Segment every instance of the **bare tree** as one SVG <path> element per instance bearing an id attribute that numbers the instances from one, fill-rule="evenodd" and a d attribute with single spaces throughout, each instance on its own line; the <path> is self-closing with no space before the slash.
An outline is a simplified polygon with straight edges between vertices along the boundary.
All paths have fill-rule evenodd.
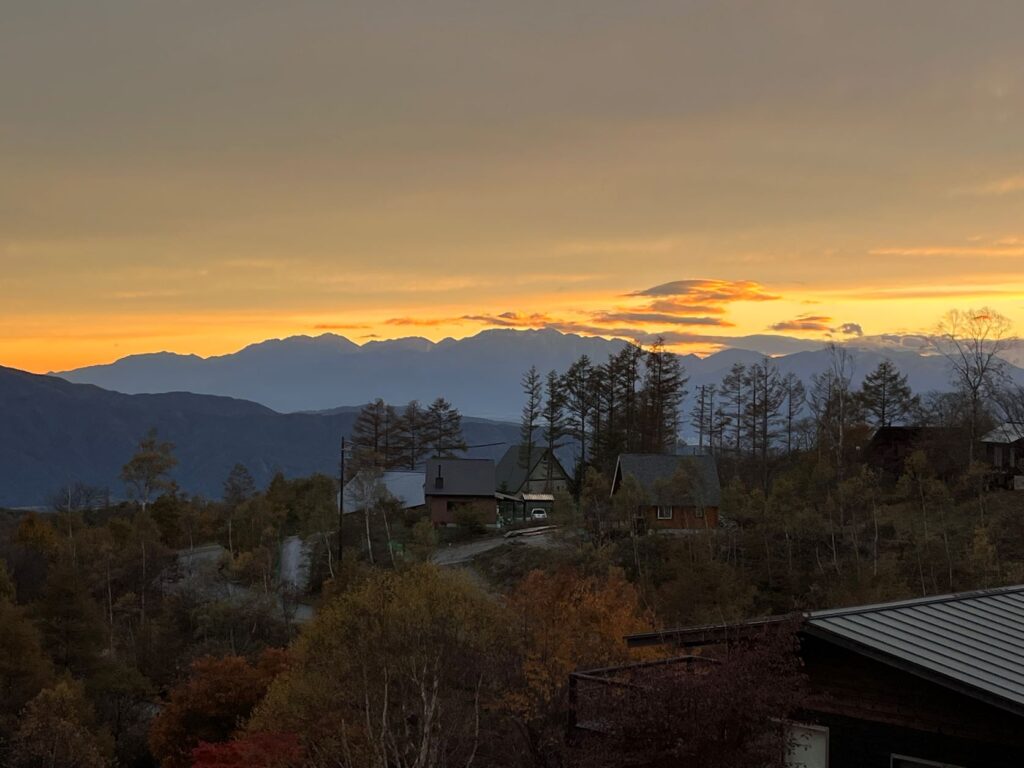
<path id="1" fill-rule="evenodd" d="M 936 350 L 945 356 L 951 367 L 953 381 L 967 398 L 969 434 L 969 461 L 973 462 L 983 401 L 992 394 L 1004 374 L 1005 364 L 999 354 L 1006 350 L 1011 340 L 1011 323 L 1007 317 L 988 307 L 977 309 L 951 310 L 939 321 L 932 343 Z"/>

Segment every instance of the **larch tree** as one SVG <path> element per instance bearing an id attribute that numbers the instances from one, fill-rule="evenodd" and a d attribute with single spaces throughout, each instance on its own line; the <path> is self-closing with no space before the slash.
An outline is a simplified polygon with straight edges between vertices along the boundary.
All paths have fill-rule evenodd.
<path id="1" fill-rule="evenodd" d="M 520 448 L 518 460 L 526 472 L 527 488 L 529 481 L 529 474 L 533 467 L 533 461 L 535 454 L 535 434 L 540 421 L 543 402 L 543 385 L 541 377 L 537 370 L 536 366 L 532 366 L 523 376 L 521 383 L 525 401 L 522 411 L 520 426 Z"/>
<path id="2" fill-rule="evenodd" d="M 644 391 L 646 408 L 645 430 L 647 434 L 645 451 L 659 453 L 673 450 L 678 437 L 680 410 L 687 391 L 686 387 L 688 379 L 677 355 L 664 349 L 664 340 L 659 337 L 645 355 Z"/>
<path id="3" fill-rule="evenodd" d="M 919 400 L 913 393 L 907 382 L 907 376 L 901 373 L 891 361 L 883 360 L 863 381 L 859 395 L 862 406 L 871 419 L 874 427 L 887 427 L 897 422 L 901 422 L 919 405 Z"/>
<path id="4" fill-rule="evenodd" d="M 436 457 L 452 457 L 458 452 L 466 451 L 467 446 L 463 436 L 460 412 L 445 399 L 439 397 L 432 402 L 428 409 L 426 416 L 425 438 L 432 454 Z"/>
<path id="5" fill-rule="evenodd" d="M 566 431 L 564 404 L 564 394 L 561 384 L 561 379 L 555 371 L 550 371 L 547 375 L 545 381 L 543 409 L 542 414 L 542 438 L 549 457 L 553 457 L 556 450 L 562 446 Z M 553 480 L 552 474 L 554 461 L 549 461 L 547 465 L 546 491 L 550 492 Z"/>

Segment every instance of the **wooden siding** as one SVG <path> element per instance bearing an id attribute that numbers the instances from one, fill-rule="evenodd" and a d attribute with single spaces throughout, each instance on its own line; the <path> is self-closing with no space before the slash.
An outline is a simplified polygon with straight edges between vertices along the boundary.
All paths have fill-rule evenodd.
<path id="1" fill-rule="evenodd" d="M 427 501 L 427 508 L 429 512 L 431 521 L 436 525 L 442 525 L 455 524 L 459 506 L 470 506 L 477 505 L 487 508 L 489 514 L 485 515 L 483 525 L 495 525 L 497 521 L 497 500 L 493 497 L 441 496 L 428 496 Z"/>
<path id="2" fill-rule="evenodd" d="M 703 507 L 703 518 L 698 508 L 690 506 L 672 506 L 672 519 L 658 519 L 658 506 L 652 505 L 641 507 L 640 512 L 649 530 L 700 530 L 716 528 L 718 524 L 718 507 Z"/>

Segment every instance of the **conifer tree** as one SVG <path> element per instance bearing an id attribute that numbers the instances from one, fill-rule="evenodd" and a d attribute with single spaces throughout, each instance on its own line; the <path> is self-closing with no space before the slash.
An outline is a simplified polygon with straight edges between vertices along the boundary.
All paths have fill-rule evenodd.
<path id="1" fill-rule="evenodd" d="M 461 424 L 461 414 L 446 399 L 438 397 L 429 407 L 426 416 L 425 438 L 430 450 L 435 457 L 451 457 L 457 452 L 466 451 L 466 444 L 463 436 Z"/>
<path id="2" fill-rule="evenodd" d="M 522 411 L 519 462 L 526 470 L 527 484 L 529 480 L 529 474 L 533 466 L 533 460 L 535 453 L 535 432 L 540 419 L 542 405 L 543 387 L 540 375 L 534 365 L 525 373 L 521 382 L 524 395 L 526 399 Z"/>
<path id="3" fill-rule="evenodd" d="M 864 380 L 859 394 L 862 406 L 871 417 L 873 426 L 885 427 L 904 420 L 912 412 L 919 402 L 907 383 L 907 376 L 901 373 L 891 361 L 883 360 Z"/>

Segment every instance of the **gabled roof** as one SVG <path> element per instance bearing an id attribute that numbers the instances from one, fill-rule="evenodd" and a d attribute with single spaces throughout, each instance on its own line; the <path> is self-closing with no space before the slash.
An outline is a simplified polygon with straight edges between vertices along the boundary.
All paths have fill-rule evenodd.
<path id="1" fill-rule="evenodd" d="M 992 430 L 980 438 L 980 442 L 984 443 L 1001 444 L 1010 444 L 1024 439 L 1024 424 L 1011 422 L 1007 422 Z"/>
<path id="2" fill-rule="evenodd" d="M 496 488 L 504 487 L 508 493 L 514 494 L 519 492 L 529 477 L 549 453 L 545 446 L 535 445 L 531 457 L 531 465 L 528 472 L 526 467 L 520 462 L 520 455 L 521 445 L 513 445 L 508 448 L 498 464 L 496 470 Z M 560 471 L 562 476 L 568 476 L 557 457 L 553 457 L 554 464 Z M 553 478 L 557 477 L 553 471 Z"/>
<path id="3" fill-rule="evenodd" d="M 613 493 L 617 490 L 623 478 L 628 475 L 633 476 L 652 500 L 657 497 L 660 484 L 671 479 L 680 467 L 684 466 L 691 470 L 696 479 L 697 488 L 685 498 L 671 500 L 672 504 L 678 506 L 720 506 L 721 498 L 721 491 L 716 462 L 713 456 L 705 453 L 695 453 L 687 455 L 661 454 L 623 454 L 619 456 L 613 480 Z"/>
<path id="4" fill-rule="evenodd" d="M 424 471 L 384 471 L 378 481 L 389 494 L 400 501 L 405 509 L 415 508 L 424 505 Z M 356 482 L 355 478 L 347 483 L 345 487 L 344 508 L 345 513 L 360 511 L 362 503 L 356 492 Z"/>
<path id="5" fill-rule="evenodd" d="M 431 458 L 426 462 L 424 492 L 426 496 L 479 496 L 494 497 L 496 488 L 495 479 L 495 465 L 493 459 Z"/>
<path id="6" fill-rule="evenodd" d="M 805 616 L 805 631 L 840 645 L 1011 710 L 1024 713 L 1024 585 L 843 609 L 811 612 Z"/>

